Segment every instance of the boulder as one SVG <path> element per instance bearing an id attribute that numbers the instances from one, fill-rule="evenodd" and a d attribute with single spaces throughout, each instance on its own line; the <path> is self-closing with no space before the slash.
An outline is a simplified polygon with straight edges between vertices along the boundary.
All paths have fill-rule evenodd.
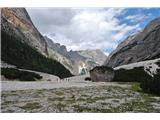
<path id="1" fill-rule="evenodd" d="M 104 82 L 109 82 L 113 80 L 114 76 L 114 69 L 110 67 L 104 66 L 98 66 L 96 67 L 91 70 L 90 71 L 90 75 L 91 81 L 96 82 L 101 82 L 99 81 Z"/>
<path id="2" fill-rule="evenodd" d="M 132 82 L 137 81 L 141 83 L 141 87 L 144 91 L 153 93 L 160 94 L 160 58 L 157 58 L 159 59 L 145 61 L 141 62 L 134 63 L 126 65 L 121 66 L 114 68 L 115 72 L 115 76 L 113 81 L 124 82 Z"/>

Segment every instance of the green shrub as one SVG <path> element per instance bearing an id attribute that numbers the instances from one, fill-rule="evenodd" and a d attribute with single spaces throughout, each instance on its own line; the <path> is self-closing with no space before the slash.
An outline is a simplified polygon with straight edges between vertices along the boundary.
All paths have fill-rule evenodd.
<path id="1" fill-rule="evenodd" d="M 25 71 L 21 71 L 21 76 L 29 76 L 27 77 L 32 76 L 37 79 L 42 79 L 42 75 L 41 77 L 39 74 L 32 72 Z"/>
<path id="2" fill-rule="evenodd" d="M 41 77 L 39 74 L 32 72 L 25 71 L 21 71 L 17 69 L 13 68 L 1 68 L 1 74 L 5 76 L 6 78 L 14 80 L 12 79 L 19 79 L 21 81 L 36 81 L 36 79 L 42 79 L 42 75 Z"/>
<path id="3" fill-rule="evenodd" d="M 160 95 L 160 78 L 156 77 L 154 78 L 149 80 L 145 80 L 141 81 L 140 87 L 144 90 L 142 91 L 144 91 L 148 93 L 152 93 Z"/>
<path id="4" fill-rule="evenodd" d="M 144 91 L 150 93 L 152 93 L 160 95 L 160 69 L 159 68 L 155 71 L 157 71 L 157 73 L 153 75 L 155 76 L 150 79 L 143 79 L 141 82 L 140 86 L 143 90 Z M 160 61 L 156 62 L 156 66 L 157 64 L 160 68 Z"/>
<path id="5" fill-rule="evenodd" d="M 68 69 L 67 69 L 61 64 L 57 61 L 49 58 L 45 56 L 40 53 L 34 48 L 33 48 L 27 44 L 23 42 L 24 43 L 20 42 L 23 41 L 22 39 L 15 35 L 10 35 L 7 33 L 3 31 L 1 31 L 1 59 L 6 62 L 16 66 L 19 68 L 28 69 L 43 72 L 56 75 L 60 77 L 61 78 L 69 77 L 72 76 L 72 75 Z"/>
<path id="6" fill-rule="evenodd" d="M 36 81 L 36 79 L 30 74 L 28 74 L 20 77 L 20 81 Z"/>
<path id="7" fill-rule="evenodd" d="M 20 71 L 14 68 L 2 68 L 1 70 L 1 74 L 5 76 L 6 78 L 11 79 L 15 79 L 20 77 Z"/>
<path id="8" fill-rule="evenodd" d="M 144 71 L 144 67 L 136 67 L 132 69 L 127 69 L 121 68 L 117 70 L 115 70 L 115 74 L 114 79 L 113 81 L 120 82 L 141 82 L 142 80 L 151 79 L 152 77 L 145 72 Z"/>

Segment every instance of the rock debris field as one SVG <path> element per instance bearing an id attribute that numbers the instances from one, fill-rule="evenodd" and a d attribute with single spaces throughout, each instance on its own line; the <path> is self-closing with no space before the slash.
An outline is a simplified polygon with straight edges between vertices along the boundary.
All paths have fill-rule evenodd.
<path id="1" fill-rule="evenodd" d="M 143 93 L 139 87 L 138 83 L 128 83 L 106 82 L 107 83 L 101 82 L 93 82 L 81 80 L 73 80 L 77 77 L 73 77 L 75 78 L 67 81 L 49 81 L 29 82 L 7 81 L 2 81 L 1 102 L 1 112 L 17 112 L 15 113 L 24 112 L 34 112 L 32 113 L 38 112 L 43 113 L 41 112 L 49 113 L 47 112 L 55 113 L 59 112 L 68 113 L 77 113 L 82 112 L 97 113 L 128 112 L 160 112 L 160 98 L 159 96 Z"/>

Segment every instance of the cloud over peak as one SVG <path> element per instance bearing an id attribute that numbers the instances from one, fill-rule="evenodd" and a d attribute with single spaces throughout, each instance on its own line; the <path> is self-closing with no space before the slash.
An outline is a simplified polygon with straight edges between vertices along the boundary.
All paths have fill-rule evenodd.
<path id="1" fill-rule="evenodd" d="M 139 21 L 146 18 L 146 15 L 140 14 L 142 15 L 136 14 L 126 14 L 128 10 L 129 9 L 119 8 L 80 8 L 82 9 L 74 8 L 45 8 L 31 9 L 27 9 L 34 23 L 41 33 L 46 35 L 53 39 L 54 41 L 67 46 L 67 50 L 71 50 L 98 49 L 100 49 L 107 54 L 116 47 L 119 42 L 123 39 L 127 37 L 131 32 L 141 29 L 140 22 L 139 23 L 137 22 L 133 24 L 131 24 L 126 21 L 130 21 L 132 23 L 136 21 Z"/>

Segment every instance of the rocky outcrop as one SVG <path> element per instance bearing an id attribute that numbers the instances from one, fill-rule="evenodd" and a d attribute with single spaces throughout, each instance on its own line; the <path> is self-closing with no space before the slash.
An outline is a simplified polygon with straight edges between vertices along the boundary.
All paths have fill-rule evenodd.
<path id="1" fill-rule="evenodd" d="M 156 58 L 160 58 L 160 18 L 157 18 L 149 23 L 143 30 L 131 36 L 130 36 L 119 45 L 118 46 L 115 51 L 112 52 L 107 59 L 105 63 L 106 66 L 116 67 L 118 66 L 127 64 L 137 62 L 154 59 Z"/>
<path id="2" fill-rule="evenodd" d="M 103 66 L 98 66 L 96 67 L 91 70 L 90 71 L 90 77 L 93 82 L 109 82 L 113 80 L 114 76 L 114 69 L 109 67 Z"/>
<path id="3" fill-rule="evenodd" d="M 42 54 L 47 56 L 48 54 L 47 48 L 47 44 L 44 38 L 43 37 L 36 28 L 33 24 L 25 8 L 2 8 L 1 11 L 1 30 L 7 33 L 7 34 L 14 35 L 16 37 L 17 37 L 21 38 L 22 42 L 24 42 L 36 49 Z"/>
<path id="4" fill-rule="evenodd" d="M 145 61 L 134 63 L 126 65 L 121 66 L 114 68 L 115 72 L 115 73 L 114 81 L 123 82 L 133 82 L 137 81 L 141 83 L 141 85 L 142 89 L 148 92 L 152 92 L 155 93 L 160 94 L 160 58 L 157 58 L 159 59 Z"/>

